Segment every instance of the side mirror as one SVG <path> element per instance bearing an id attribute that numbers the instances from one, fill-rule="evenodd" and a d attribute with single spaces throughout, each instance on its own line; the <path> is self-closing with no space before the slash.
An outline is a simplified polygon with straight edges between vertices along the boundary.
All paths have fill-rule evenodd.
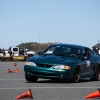
<path id="1" fill-rule="evenodd" d="M 83 58 L 82 56 L 82 61 L 90 58 L 86 56 L 84 56 Z"/>
<path id="2" fill-rule="evenodd" d="M 90 58 L 91 57 L 86 56 L 82 58 L 85 60 Z"/>
<path id="3" fill-rule="evenodd" d="M 100 56 L 99 52 L 98 54 L 97 52 L 96 55 Z"/>
<path id="4" fill-rule="evenodd" d="M 38 55 L 41 55 L 42 53 L 43 52 L 38 52 Z"/>

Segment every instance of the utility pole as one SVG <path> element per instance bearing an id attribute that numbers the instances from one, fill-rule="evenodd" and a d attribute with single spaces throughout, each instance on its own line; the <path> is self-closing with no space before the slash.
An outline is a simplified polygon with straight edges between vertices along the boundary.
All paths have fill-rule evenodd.
<path id="1" fill-rule="evenodd" d="M 39 53 L 40 51 L 40 39 L 41 33 L 40 31 L 39 40 Z"/>
<path id="2" fill-rule="evenodd" d="M 22 38 L 21 40 L 21 49 L 22 47 Z"/>

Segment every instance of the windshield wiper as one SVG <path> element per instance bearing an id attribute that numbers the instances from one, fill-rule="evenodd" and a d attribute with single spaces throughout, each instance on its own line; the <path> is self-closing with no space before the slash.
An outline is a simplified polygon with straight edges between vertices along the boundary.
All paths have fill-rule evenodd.
<path id="1" fill-rule="evenodd" d="M 51 54 L 41 54 L 44 56 L 53 55 Z"/>
<path id="2" fill-rule="evenodd" d="M 66 57 L 64 56 L 67 56 L 61 53 L 55 53 L 54 55 Z"/>

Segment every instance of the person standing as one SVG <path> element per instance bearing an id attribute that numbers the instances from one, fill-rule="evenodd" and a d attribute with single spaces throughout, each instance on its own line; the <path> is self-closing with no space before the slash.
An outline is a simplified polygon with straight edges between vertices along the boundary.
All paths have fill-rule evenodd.
<path id="1" fill-rule="evenodd" d="M 9 53 L 11 57 L 12 55 L 12 51 L 10 49 Z"/>
<path id="2" fill-rule="evenodd" d="M 3 51 L 3 56 L 5 56 L 5 51 L 3 47 L 2 53 Z"/>
<path id="3" fill-rule="evenodd" d="M 98 53 L 100 54 L 100 46 L 98 49 Z"/>
<path id="4" fill-rule="evenodd" d="M 98 51 L 94 45 L 93 50 L 95 53 L 98 53 Z"/>

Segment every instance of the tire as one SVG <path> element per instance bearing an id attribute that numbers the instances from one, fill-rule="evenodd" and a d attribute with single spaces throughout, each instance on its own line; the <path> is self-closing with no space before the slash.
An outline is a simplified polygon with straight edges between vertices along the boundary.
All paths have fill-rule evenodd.
<path id="1" fill-rule="evenodd" d="M 79 81 L 80 77 L 80 71 L 77 69 L 76 69 L 73 77 L 71 81 L 71 82 L 76 83 Z"/>
<path id="2" fill-rule="evenodd" d="M 34 77 L 31 77 L 25 74 L 25 79 L 29 82 L 35 82 L 39 79 L 38 78 Z"/>
<path id="3" fill-rule="evenodd" d="M 94 77 L 95 78 L 90 78 L 91 81 L 100 81 L 100 68 L 98 67 L 95 72 Z"/>

